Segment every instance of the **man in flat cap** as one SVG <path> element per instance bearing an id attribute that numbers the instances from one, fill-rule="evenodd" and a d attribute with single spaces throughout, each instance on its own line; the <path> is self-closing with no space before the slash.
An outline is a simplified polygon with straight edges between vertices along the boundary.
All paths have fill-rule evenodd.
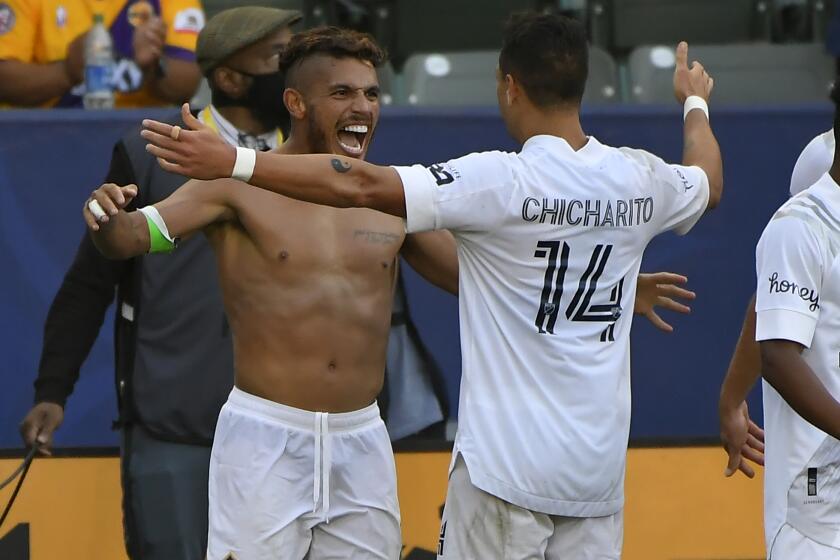
<path id="1" fill-rule="evenodd" d="M 26 445 L 37 445 L 48 455 L 54 432 L 62 422 L 64 407 L 116 292 L 115 364 L 120 416 L 124 524 L 127 553 L 134 560 L 197 560 L 205 558 L 208 530 L 208 474 L 211 446 L 218 414 L 233 386 L 233 359 L 230 333 L 223 309 L 213 252 L 202 234 L 185 240 L 174 255 L 149 255 L 124 261 L 108 260 L 99 253 L 86 233 L 49 311 L 33 406 L 20 427 Z M 223 11 L 209 21 L 198 38 L 197 59 L 212 91 L 212 103 L 198 117 L 232 145 L 268 150 L 283 142 L 283 126 L 289 121 L 282 102 L 283 81 L 279 73 L 279 52 L 293 35 L 290 26 L 301 19 L 299 12 L 255 7 L 244 7 Z M 137 130 L 132 130 L 116 144 L 105 183 L 137 184 L 139 194 L 131 206 L 141 207 L 166 198 L 186 180 L 182 177 L 162 171 L 149 154 Z"/>

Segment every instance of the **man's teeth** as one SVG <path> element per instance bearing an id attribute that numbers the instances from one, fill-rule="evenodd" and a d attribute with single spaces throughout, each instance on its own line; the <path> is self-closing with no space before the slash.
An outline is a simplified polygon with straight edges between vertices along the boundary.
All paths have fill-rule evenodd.
<path id="1" fill-rule="evenodd" d="M 368 126 L 364 125 L 350 125 L 343 128 L 344 131 L 356 133 L 367 134 L 368 130 Z"/>

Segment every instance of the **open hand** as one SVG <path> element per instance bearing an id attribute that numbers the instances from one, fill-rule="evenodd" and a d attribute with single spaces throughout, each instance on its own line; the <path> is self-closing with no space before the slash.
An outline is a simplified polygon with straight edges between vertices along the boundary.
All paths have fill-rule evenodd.
<path id="1" fill-rule="evenodd" d="M 746 402 L 742 402 L 736 407 L 720 406 L 719 411 L 720 427 L 721 431 L 720 435 L 722 444 L 728 456 L 728 462 L 725 472 L 725 476 L 730 477 L 738 470 L 748 477 L 752 478 L 756 475 L 748 461 L 764 466 L 764 431 L 749 419 L 748 407 Z"/>
<path id="2" fill-rule="evenodd" d="M 673 327 L 662 319 L 656 312 L 656 306 L 685 314 L 690 313 L 690 308 L 671 298 L 679 298 L 687 300 L 695 300 L 696 294 L 679 286 L 689 280 L 684 276 L 672 273 L 661 272 L 652 274 L 640 274 L 638 279 L 635 304 L 635 313 L 646 317 L 659 329 L 666 332 L 673 332 Z"/>
<path id="3" fill-rule="evenodd" d="M 702 64 L 696 61 L 692 62 L 691 68 L 688 65 L 688 44 L 683 41 L 677 46 L 676 53 L 676 63 L 673 81 L 676 100 L 682 105 L 689 96 L 699 96 L 708 102 L 714 85 L 714 81 L 705 70 Z"/>
<path id="4" fill-rule="evenodd" d="M 157 121 L 147 119 L 143 121 L 144 130 L 140 132 L 142 137 L 149 142 L 146 147 L 147 151 L 156 156 L 159 164 L 164 170 L 196 179 L 207 180 L 231 177 L 236 159 L 236 149 L 224 142 L 218 134 L 195 118 L 190 112 L 189 105 L 185 103 L 181 111 L 185 129 Z"/>

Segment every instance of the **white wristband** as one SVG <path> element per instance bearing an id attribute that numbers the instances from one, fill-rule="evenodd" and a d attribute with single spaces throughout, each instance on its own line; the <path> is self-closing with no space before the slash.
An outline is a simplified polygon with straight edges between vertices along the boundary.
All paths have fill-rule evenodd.
<path id="1" fill-rule="evenodd" d="M 695 109 L 699 109 L 703 111 L 708 120 L 709 118 L 709 111 L 707 102 L 701 97 L 692 95 L 688 97 L 685 101 L 684 106 L 684 120 L 686 119 L 690 111 Z"/>
<path id="2" fill-rule="evenodd" d="M 236 159 L 231 177 L 244 182 L 248 182 L 251 178 L 255 169 L 256 159 L 256 151 L 253 149 L 238 147 L 236 149 Z"/>

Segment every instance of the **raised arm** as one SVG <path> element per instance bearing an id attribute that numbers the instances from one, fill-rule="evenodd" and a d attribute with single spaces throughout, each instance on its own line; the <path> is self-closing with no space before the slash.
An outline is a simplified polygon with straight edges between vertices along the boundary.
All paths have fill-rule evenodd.
<path id="1" fill-rule="evenodd" d="M 84 205 L 83 214 L 95 245 L 106 257 L 114 259 L 126 259 L 160 249 L 157 240 L 153 247 L 153 238 L 160 241 L 160 246 L 164 247 L 169 243 L 198 231 L 214 223 L 234 219 L 235 213 L 229 199 L 232 180 L 220 180 L 210 182 L 188 181 L 167 199 L 153 205 L 160 220 L 155 217 L 155 213 L 138 211 L 127 212 L 123 209 L 137 193 L 136 185 L 119 186 L 114 184 L 103 184 Z M 100 208 L 104 215 L 100 215 Z"/>
<path id="2" fill-rule="evenodd" d="M 710 196 L 707 208 L 715 208 L 719 203 L 722 195 L 723 185 L 722 159 L 719 147 L 710 126 L 709 120 L 703 110 L 690 110 L 686 116 L 684 126 L 684 136 L 683 165 L 700 167 L 708 175 Z M 688 65 L 688 44 L 682 41 L 677 47 L 674 80 L 675 95 L 681 104 L 685 104 L 687 97 L 698 96 L 708 103 L 713 88 L 714 82 L 699 62 L 694 61 L 690 69 Z"/>

